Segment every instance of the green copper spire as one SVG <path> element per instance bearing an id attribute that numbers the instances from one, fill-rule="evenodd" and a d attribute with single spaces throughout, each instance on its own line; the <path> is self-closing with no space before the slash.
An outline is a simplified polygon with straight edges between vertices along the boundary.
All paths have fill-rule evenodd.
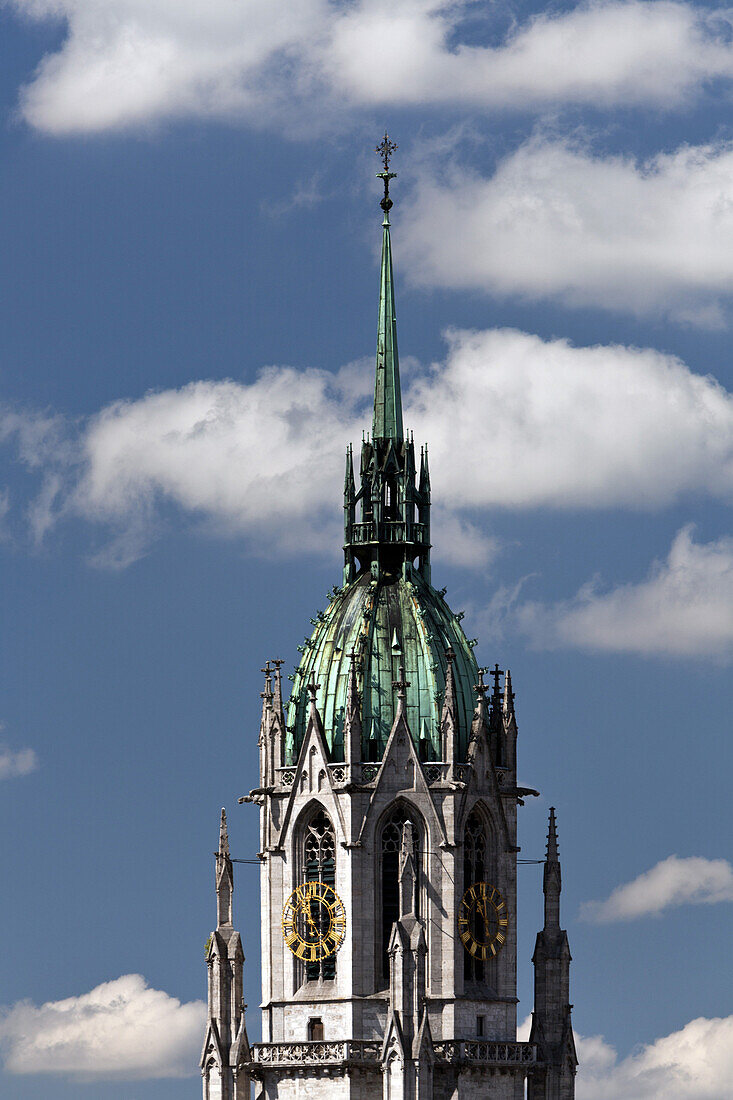
<path id="1" fill-rule="evenodd" d="M 404 431 L 403 424 L 398 355 L 389 213 L 393 204 L 389 196 L 389 182 L 396 174 L 389 171 L 389 162 L 392 154 L 397 147 L 386 134 L 376 150 L 383 160 L 385 170 L 377 174 L 384 182 L 384 197 L 380 204 L 384 212 L 377 347 L 374 409 L 372 438 L 402 440 Z"/>

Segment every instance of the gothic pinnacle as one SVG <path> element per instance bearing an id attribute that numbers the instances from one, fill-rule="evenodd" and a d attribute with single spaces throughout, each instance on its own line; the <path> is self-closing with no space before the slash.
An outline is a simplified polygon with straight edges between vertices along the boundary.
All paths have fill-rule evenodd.
<path id="1" fill-rule="evenodd" d="M 272 659 L 270 663 L 274 666 L 275 672 L 275 680 L 273 702 L 274 715 L 279 719 L 284 729 L 285 722 L 282 695 L 282 687 L 281 668 L 284 663 L 284 659 Z"/>
<path id="2" fill-rule="evenodd" d="M 503 706 L 503 713 L 505 722 L 510 721 L 514 716 L 514 701 L 515 695 L 512 690 L 511 674 L 508 668 L 505 676 Z"/>
<path id="3" fill-rule="evenodd" d="M 223 807 L 221 811 L 219 845 L 218 856 L 224 858 L 229 857 L 229 846 L 227 822 L 226 811 Z"/>
<path id="4" fill-rule="evenodd" d="M 362 744 L 362 724 L 356 671 L 357 659 L 356 653 L 352 651 L 347 690 L 344 723 L 344 750 L 345 760 L 349 763 L 358 763 L 361 758 Z"/>
<path id="5" fill-rule="evenodd" d="M 557 863 L 559 860 L 555 808 L 550 806 L 549 815 L 549 820 L 546 855 L 547 862 Z"/>
<path id="6" fill-rule="evenodd" d="M 549 810 L 549 819 L 546 860 L 544 865 L 543 882 L 545 925 L 545 929 L 559 930 L 560 906 L 560 897 L 562 885 L 560 864 L 558 850 L 556 821 L 554 806 Z"/>
<path id="7" fill-rule="evenodd" d="M 447 762 L 453 762 L 456 756 L 458 728 L 458 712 L 453 667 L 456 655 L 452 648 L 448 648 L 445 653 L 447 665 L 446 672 L 446 683 L 441 718 L 441 747 L 442 759 Z"/>

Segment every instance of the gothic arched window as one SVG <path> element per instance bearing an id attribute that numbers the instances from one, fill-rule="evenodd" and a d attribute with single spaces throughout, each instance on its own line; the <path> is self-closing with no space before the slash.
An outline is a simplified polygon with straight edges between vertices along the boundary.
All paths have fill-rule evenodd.
<path id="1" fill-rule="evenodd" d="M 389 966 L 388 947 L 393 925 L 400 918 L 399 903 L 399 862 L 404 824 L 408 821 L 413 825 L 413 841 L 414 861 L 418 879 L 416 893 L 416 908 L 419 908 L 421 855 L 420 848 L 421 831 L 414 815 L 403 805 L 398 805 L 389 816 L 382 829 L 380 840 L 381 874 L 381 970 L 383 978 L 389 980 Z"/>
<path id="2" fill-rule="evenodd" d="M 331 821 L 324 811 L 320 811 L 307 825 L 303 833 L 303 882 L 319 881 L 335 887 L 335 835 Z M 322 961 L 308 962 L 305 967 L 306 980 L 334 979 L 336 969 L 336 956 L 332 955 Z"/>
<path id="3" fill-rule="evenodd" d="M 487 880 L 488 869 L 488 859 L 486 830 L 481 816 L 474 810 L 469 816 L 464 831 L 464 892 L 474 883 Z M 486 962 L 464 951 L 464 979 L 468 981 L 486 981 Z"/>

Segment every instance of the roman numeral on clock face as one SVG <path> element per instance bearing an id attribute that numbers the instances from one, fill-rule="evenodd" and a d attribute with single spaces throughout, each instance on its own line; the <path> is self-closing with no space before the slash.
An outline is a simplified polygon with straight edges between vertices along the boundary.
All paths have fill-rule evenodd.
<path id="1" fill-rule="evenodd" d="M 506 902 L 497 888 L 481 881 L 473 884 L 466 889 L 458 909 L 457 918 L 459 937 L 467 952 L 476 958 L 484 959 L 495 956 L 506 941 L 506 931 L 509 924 L 506 907 Z"/>

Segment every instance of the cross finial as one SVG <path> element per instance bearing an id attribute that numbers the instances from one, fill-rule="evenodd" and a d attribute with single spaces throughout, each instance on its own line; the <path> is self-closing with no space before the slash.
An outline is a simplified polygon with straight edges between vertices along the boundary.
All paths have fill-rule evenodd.
<path id="1" fill-rule="evenodd" d="M 389 171 L 389 165 L 391 157 L 394 152 L 399 146 L 390 140 L 388 133 L 385 131 L 384 137 L 381 143 L 374 149 L 383 161 L 385 173 Z"/>
<path id="2" fill-rule="evenodd" d="M 375 148 L 375 152 L 379 155 L 382 160 L 384 166 L 384 170 L 376 175 L 384 180 L 384 196 L 380 203 L 385 215 L 384 224 L 389 225 L 388 214 L 393 204 L 389 196 L 389 181 L 397 175 L 389 170 L 390 161 L 393 153 L 398 148 L 397 144 L 391 141 L 386 130 L 384 137 L 381 143 Z"/>
<path id="3" fill-rule="evenodd" d="M 494 679 L 493 692 L 494 697 L 498 697 L 500 693 L 499 682 L 501 675 L 503 675 L 503 670 L 500 669 L 498 663 L 496 663 L 493 669 L 489 670 L 489 675 Z"/>

